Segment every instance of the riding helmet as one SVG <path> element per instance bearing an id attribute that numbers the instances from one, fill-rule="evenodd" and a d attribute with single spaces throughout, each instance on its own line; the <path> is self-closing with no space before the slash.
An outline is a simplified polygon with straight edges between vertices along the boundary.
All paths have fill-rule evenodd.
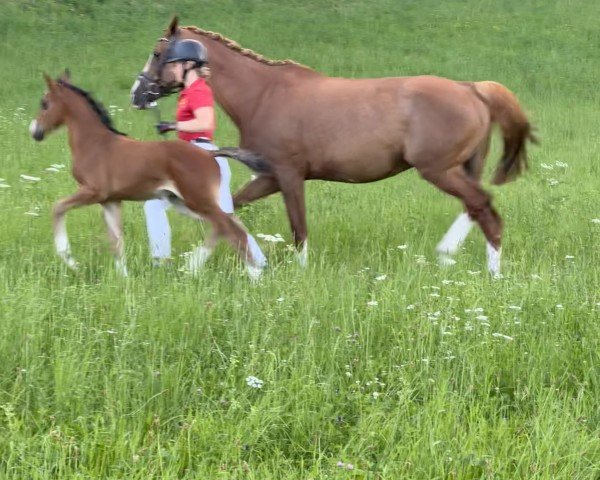
<path id="1" fill-rule="evenodd" d="M 199 41 L 186 39 L 187 40 L 179 40 L 174 42 L 167 51 L 165 58 L 165 63 L 191 61 L 195 62 L 198 67 L 208 62 L 206 48 Z"/>

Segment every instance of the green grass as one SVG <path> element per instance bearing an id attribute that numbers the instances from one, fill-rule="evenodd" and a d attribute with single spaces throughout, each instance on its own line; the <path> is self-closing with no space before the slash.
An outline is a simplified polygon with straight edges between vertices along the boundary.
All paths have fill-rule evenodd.
<path id="1" fill-rule="evenodd" d="M 167 2 L 4 0 L 0 12 L 0 175 L 12 188 L 0 189 L 0 323 L 0 479 L 96 478 L 211 478 L 600 479 L 600 225 L 592 222 L 600 212 L 598 2 L 448 1 L 401 2 L 232 0 Z M 75 211 L 67 216 L 72 245 L 83 270 L 77 274 L 68 273 L 53 253 L 50 213 L 52 203 L 76 188 L 69 174 L 44 172 L 50 164 L 71 162 L 64 132 L 37 145 L 26 132 L 44 89 L 41 72 L 57 73 L 70 66 L 76 84 L 93 90 L 106 105 L 116 105 L 115 124 L 137 138 L 154 139 L 152 113 L 130 110 L 128 89 L 174 10 L 184 22 L 219 31 L 272 58 L 292 58 L 330 74 L 358 77 L 431 73 L 458 79 L 495 79 L 515 91 L 537 126 L 543 144 L 531 151 L 531 170 L 515 183 L 490 190 L 505 221 L 504 279 L 492 282 L 485 271 L 485 243 L 479 231 L 471 235 L 452 270 L 436 266 L 433 249 L 461 207 L 411 173 L 371 185 L 308 184 L 311 267 L 302 271 L 284 244 L 265 245 L 271 266 L 261 285 L 251 286 L 231 251 L 223 246 L 200 278 L 150 268 L 141 205 L 127 203 L 124 213 L 127 252 L 132 276 L 126 281 L 115 275 L 98 207 Z M 281 199 L 277 195 L 240 212 L 252 232 L 289 234 Z M 201 225 L 172 215 L 175 254 L 183 253 L 204 236 Z M 216 138 L 221 145 L 235 145 L 238 136 L 222 113 Z M 43 177 L 32 186 L 19 182 L 20 173 Z M 235 166 L 236 186 L 247 180 L 249 172 Z M 246 385 L 248 375 L 264 380 L 261 390 Z M 497 142 L 487 164 L 490 171 L 500 155 Z M 165 118 L 174 112 L 171 98 L 162 108 Z M 353 464 L 353 471 L 337 466 L 337 461 Z"/>

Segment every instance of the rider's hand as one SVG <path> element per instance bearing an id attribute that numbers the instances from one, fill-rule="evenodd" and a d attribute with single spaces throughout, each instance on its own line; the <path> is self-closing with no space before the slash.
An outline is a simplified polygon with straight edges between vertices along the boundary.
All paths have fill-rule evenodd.
<path id="1" fill-rule="evenodd" d="M 161 121 L 155 125 L 156 128 L 158 133 L 162 135 L 166 134 L 168 132 L 177 130 L 176 129 L 176 124 L 175 122 L 171 122 Z"/>

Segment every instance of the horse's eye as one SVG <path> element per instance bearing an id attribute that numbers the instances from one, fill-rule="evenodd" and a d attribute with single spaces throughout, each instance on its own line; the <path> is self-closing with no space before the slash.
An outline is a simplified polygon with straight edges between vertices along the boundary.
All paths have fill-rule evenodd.
<path id="1" fill-rule="evenodd" d="M 160 53 L 156 51 L 153 52 L 153 56 L 156 60 L 157 59 L 160 57 Z"/>
<path id="2" fill-rule="evenodd" d="M 47 110 L 48 108 L 48 104 L 46 100 L 44 99 L 42 99 L 40 105 L 40 106 L 42 110 Z"/>

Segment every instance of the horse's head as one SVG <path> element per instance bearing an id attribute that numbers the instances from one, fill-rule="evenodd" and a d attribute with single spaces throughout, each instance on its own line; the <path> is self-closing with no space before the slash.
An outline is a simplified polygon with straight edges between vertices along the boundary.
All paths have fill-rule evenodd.
<path id="1" fill-rule="evenodd" d="M 179 36 L 178 18 L 174 17 L 166 31 L 164 37 L 159 39 L 143 69 L 138 76 L 131 89 L 131 101 L 133 106 L 139 109 L 152 108 L 158 99 L 181 89 L 182 85 L 176 81 L 170 69 L 166 68 L 165 58 L 169 48 Z"/>
<path id="2" fill-rule="evenodd" d="M 66 106 L 61 94 L 62 87 L 60 82 L 66 82 L 69 78 L 68 72 L 65 72 L 57 82 L 46 74 L 44 76 L 48 89 L 42 98 L 40 104 L 40 110 L 36 119 L 31 122 L 29 129 L 32 136 L 36 141 L 40 141 L 44 139 L 45 135 L 55 130 L 64 124 L 66 116 Z"/>

